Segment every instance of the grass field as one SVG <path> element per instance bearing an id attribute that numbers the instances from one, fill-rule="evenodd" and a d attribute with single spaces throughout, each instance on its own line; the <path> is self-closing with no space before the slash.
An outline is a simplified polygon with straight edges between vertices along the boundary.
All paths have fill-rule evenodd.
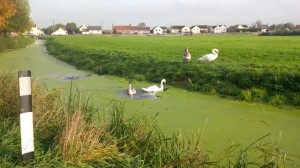
<path id="1" fill-rule="evenodd" d="M 51 54 L 78 67 L 79 69 L 91 70 L 99 74 L 109 74 L 122 76 L 137 80 L 146 80 L 155 82 L 159 82 L 162 78 L 166 78 L 169 84 L 185 88 L 189 90 L 198 91 L 225 96 L 231 96 L 237 99 L 249 101 L 264 102 L 276 105 L 300 105 L 300 37 L 288 36 L 290 37 L 283 37 L 248 35 L 204 35 L 202 36 L 119 36 L 78 36 L 56 37 L 48 38 L 48 49 Z M 202 63 L 196 60 L 203 55 L 211 52 L 213 48 L 219 49 L 219 57 L 211 64 Z M 188 47 L 192 55 L 192 61 L 188 63 L 182 62 L 182 55 L 185 47 Z"/>

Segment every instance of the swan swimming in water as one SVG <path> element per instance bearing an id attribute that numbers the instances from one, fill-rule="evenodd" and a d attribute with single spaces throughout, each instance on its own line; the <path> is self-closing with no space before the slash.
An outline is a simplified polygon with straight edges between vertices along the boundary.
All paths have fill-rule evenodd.
<path id="1" fill-rule="evenodd" d="M 151 86 L 147 88 L 142 88 L 143 91 L 150 93 L 155 93 L 161 91 L 163 91 L 163 83 L 166 83 L 166 81 L 167 80 L 163 79 L 161 81 L 161 86 L 159 87 L 156 85 Z"/>
<path id="2" fill-rule="evenodd" d="M 129 82 L 128 92 L 129 96 L 135 95 L 136 94 L 136 90 L 132 87 L 132 81 Z"/>
<path id="3" fill-rule="evenodd" d="M 188 52 L 188 48 L 187 46 L 183 54 L 183 61 L 188 62 L 191 60 L 191 55 L 189 51 Z"/>
<path id="4" fill-rule="evenodd" d="M 211 54 L 207 54 L 198 59 L 200 61 L 202 61 L 209 62 L 209 63 L 214 60 L 218 57 L 218 54 L 219 50 L 217 49 L 213 49 Z"/>

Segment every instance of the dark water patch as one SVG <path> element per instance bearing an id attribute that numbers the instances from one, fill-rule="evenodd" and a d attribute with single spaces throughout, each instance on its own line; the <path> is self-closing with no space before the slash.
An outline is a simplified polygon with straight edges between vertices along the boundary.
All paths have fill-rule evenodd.
<path id="1" fill-rule="evenodd" d="M 147 93 L 141 90 L 137 90 L 136 94 L 134 95 L 130 95 L 128 94 L 128 90 L 126 90 L 118 93 L 118 97 L 122 98 L 137 99 L 137 100 L 140 99 L 155 99 L 159 97 L 154 93 Z"/>

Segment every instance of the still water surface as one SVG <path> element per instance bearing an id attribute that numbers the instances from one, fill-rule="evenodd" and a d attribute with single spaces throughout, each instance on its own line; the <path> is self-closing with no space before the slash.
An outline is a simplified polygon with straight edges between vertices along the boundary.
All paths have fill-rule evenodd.
<path id="1" fill-rule="evenodd" d="M 131 99 L 123 95 L 128 86 L 128 81 L 122 78 L 111 76 L 101 76 L 85 71 L 78 70 L 74 67 L 58 60 L 48 54 L 43 44 L 44 41 L 39 40 L 31 46 L 25 49 L 21 49 L 0 54 L 0 71 L 8 71 L 31 70 L 33 76 L 43 83 L 48 88 L 62 88 L 68 90 L 71 83 L 69 79 L 73 77 L 80 78 L 72 81 L 74 87 L 78 88 L 91 97 L 94 104 L 100 107 L 106 106 L 113 99 L 124 102 L 126 110 L 129 114 L 140 114 L 154 116 L 158 113 L 158 122 L 162 129 L 169 133 L 178 132 L 179 128 L 185 136 L 190 136 L 190 132 L 204 131 L 202 142 L 202 146 L 209 151 L 213 151 L 211 156 L 216 156 L 227 146 L 231 144 L 242 143 L 245 147 L 264 135 L 270 133 L 272 134 L 263 140 L 271 143 L 277 139 L 277 133 L 282 132 L 281 140 L 280 144 L 287 153 L 289 159 L 296 160 L 298 166 L 300 166 L 300 108 L 282 109 L 271 106 L 245 102 L 241 102 L 223 98 L 195 93 L 169 86 L 167 91 L 159 93 L 158 97 L 149 97 L 141 99 Z M 137 82 L 133 86 L 138 89 L 152 85 L 154 83 Z"/>

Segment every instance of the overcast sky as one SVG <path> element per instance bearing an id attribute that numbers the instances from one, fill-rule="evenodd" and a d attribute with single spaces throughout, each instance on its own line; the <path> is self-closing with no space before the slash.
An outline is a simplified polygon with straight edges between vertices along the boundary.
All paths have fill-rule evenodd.
<path id="1" fill-rule="evenodd" d="M 252 25 L 257 20 L 261 20 L 263 24 L 275 24 L 291 22 L 295 24 L 300 24 L 300 0 L 29 0 L 31 11 L 31 18 L 38 27 L 45 28 L 53 24 L 61 23 L 64 24 L 74 22 L 79 26 L 83 24 L 88 25 L 103 25 L 104 29 L 111 29 L 112 24 L 117 25 L 126 25 L 130 24 L 135 25 L 142 22 L 151 27 L 158 25 L 162 26 L 179 25 L 211 25 L 224 24 L 227 26 L 238 24 Z"/>

